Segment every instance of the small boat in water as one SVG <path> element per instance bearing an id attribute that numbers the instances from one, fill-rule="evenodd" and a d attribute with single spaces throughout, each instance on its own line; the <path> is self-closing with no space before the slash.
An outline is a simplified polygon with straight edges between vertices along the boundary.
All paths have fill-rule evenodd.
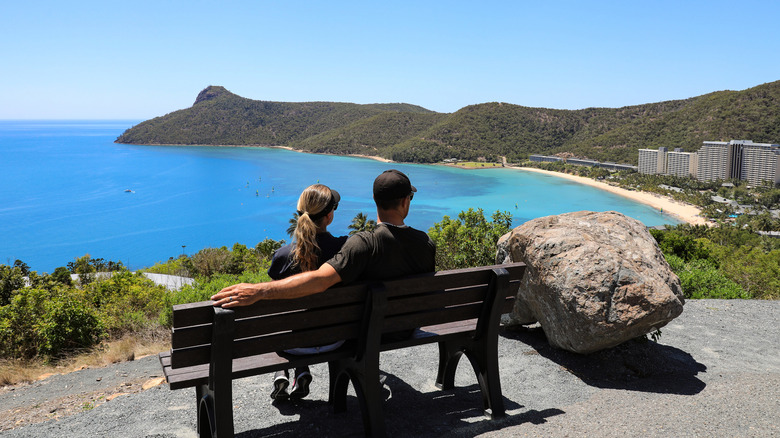
<path id="1" fill-rule="evenodd" d="M 129 189 L 125 189 L 124 192 L 129 193 L 136 193 L 133 190 Z"/>

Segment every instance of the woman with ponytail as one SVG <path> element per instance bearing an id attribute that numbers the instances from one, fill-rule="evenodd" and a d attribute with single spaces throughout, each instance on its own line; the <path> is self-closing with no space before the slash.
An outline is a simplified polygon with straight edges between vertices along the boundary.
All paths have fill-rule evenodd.
<path id="1" fill-rule="evenodd" d="M 338 206 L 340 199 L 339 193 L 321 184 L 316 184 L 305 188 L 298 200 L 297 209 L 298 216 L 292 243 L 281 248 L 274 253 L 268 273 L 271 278 L 275 280 L 285 278 L 298 273 L 317 269 L 338 252 L 348 236 L 334 237 L 327 231 L 327 227 L 333 220 L 334 213 Z"/>
<path id="2" fill-rule="evenodd" d="M 337 253 L 346 241 L 348 236 L 333 237 L 327 230 L 327 226 L 331 224 L 340 200 L 339 193 L 320 183 L 305 188 L 298 200 L 297 209 L 298 216 L 292 243 L 281 248 L 274 253 L 268 273 L 272 279 L 277 280 L 302 272 L 315 270 Z M 295 369 L 295 378 L 291 391 L 287 392 L 289 384 L 289 375 L 286 370 L 277 372 L 274 378 L 274 388 L 271 394 L 272 399 L 302 398 L 308 395 L 312 377 L 308 368 Z M 326 346 L 293 349 L 284 352 L 290 354 L 314 354 L 332 350 L 342 345 L 342 341 Z"/>

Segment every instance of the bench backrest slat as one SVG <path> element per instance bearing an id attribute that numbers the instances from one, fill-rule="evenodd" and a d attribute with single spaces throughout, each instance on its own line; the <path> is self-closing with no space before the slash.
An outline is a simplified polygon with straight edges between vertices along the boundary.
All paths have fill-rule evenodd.
<path id="1" fill-rule="evenodd" d="M 261 316 L 250 317 L 236 320 L 236 332 L 240 333 L 242 337 L 252 337 L 268 333 L 269 327 L 285 327 L 289 330 L 295 330 L 313 327 L 322 327 L 349 322 L 359 322 L 363 317 L 364 303 L 351 304 L 338 307 L 338 312 L 333 312 L 334 307 L 301 310 Z M 175 328 L 172 340 L 172 348 L 183 348 L 211 343 L 211 325 L 207 324 L 188 327 Z"/>
<path id="2" fill-rule="evenodd" d="M 351 303 L 364 303 L 367 285 L 363 283 L 347 286 L 339 286 L 322 293 L 296 299 L 270 300 L 251 306 L 235 308 L 236 319 L 278 313 L 306 308 L 328 307 Z M 213 316 L 212 301 L 181 304 L 173 306 L 173 327 L 184 327 L 202 324 L 211 324 Z M 337 294 L 328 293 L 333 291 L 338 291 Z"/>

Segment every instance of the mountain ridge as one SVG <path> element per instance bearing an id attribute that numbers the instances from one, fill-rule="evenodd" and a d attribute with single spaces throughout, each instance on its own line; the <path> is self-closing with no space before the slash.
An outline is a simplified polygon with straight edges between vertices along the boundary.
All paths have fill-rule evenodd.
<path id="1" fill-rule="evenodd" d="M 282 146 L 315 153 L 372 155 L 397 161 L 431 163 L 448 158 L 498 160 L 502 155 L 512 162 L 521 161 L 531 154 L 566 154 L 590 159 L 636 164 L 638 149 L 664 147 L 696 151 L 704 140 L 750 139 L 757 142 L 777 143 L 780 139 L 780 80 L 739 91 L 718 91 L 691 98 L 613 108 L 594 107 L 577 110 L 566 110 L 528 107 L 500 102 L 490 102 L 466 106 L 453 113 L 439 113 L 408 103 L 362 104 L 335 102 L 280 102 L 253 100 L 236 95 L 221 86 L 208 86 L 198 94 L 192 107 L 180 110 L 139 123 L 117 138 L 118 143 L 146 144 Z"/>

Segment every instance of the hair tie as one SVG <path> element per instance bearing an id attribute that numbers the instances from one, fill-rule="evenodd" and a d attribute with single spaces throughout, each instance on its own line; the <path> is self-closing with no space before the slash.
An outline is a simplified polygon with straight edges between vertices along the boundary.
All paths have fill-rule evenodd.
<path id="1" fill-rule="evenodd" d="M 299 210 L 296 210 L 296 211 L 298 215 L 299 216 L 301 216 L 305 213 Z"/>

